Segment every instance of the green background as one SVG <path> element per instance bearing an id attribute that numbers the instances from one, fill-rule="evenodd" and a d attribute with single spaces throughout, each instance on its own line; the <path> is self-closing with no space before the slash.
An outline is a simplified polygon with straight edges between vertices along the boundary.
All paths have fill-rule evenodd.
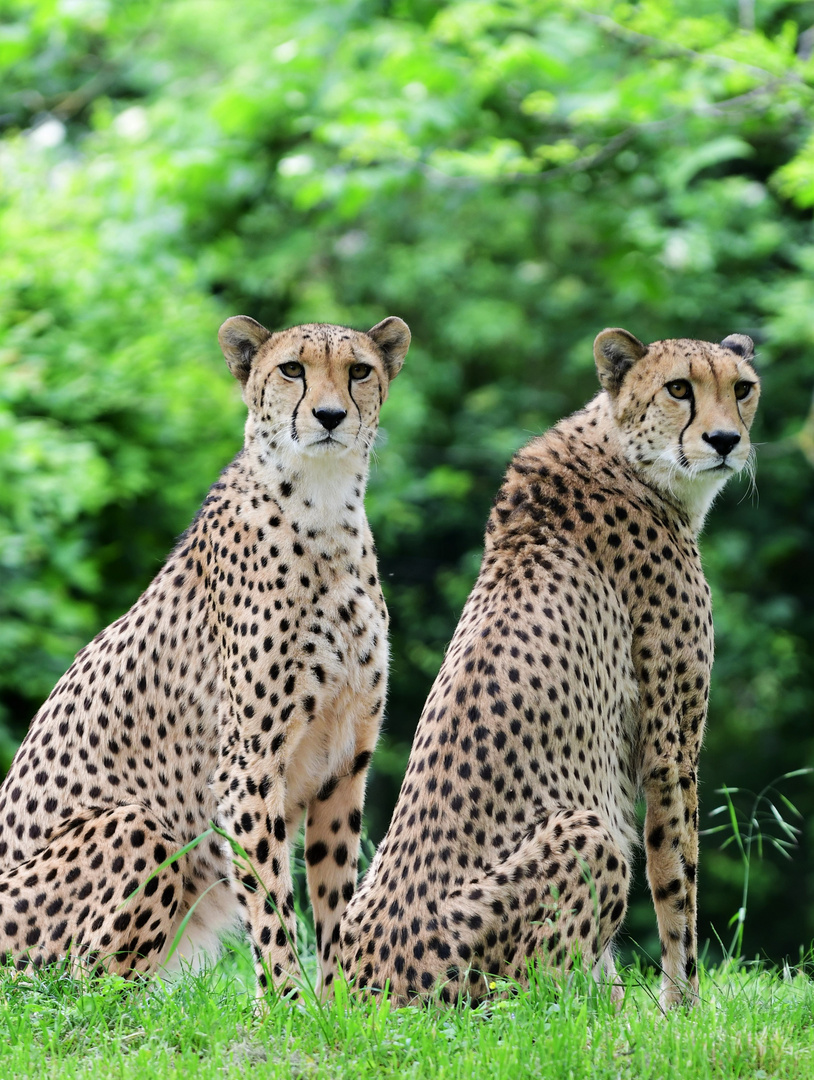
<path id="1" fill-rule="evenodd" d="M 755 790 L 787 771 L 813 764 L 814 307 L 814 2 L 613 2 L 362 0 L 43 0 L 0 4 L 0 767 L 6 768 L 31 716 L 80 647 L 137 598 L 242 440 L 243 407 L 216 344 L 217 327 L 229 314 L 248 313 L 273 330 L 304 321 L 340 322 L 364 330 L 390 313 L 408 321 L 415 341 L 386 408 L 367 501 L 392 617 L 392 668 L 387 725 L 374 764 L 366 817 L 374 841 L 386 828 L 417 718 L 478 567 L 485 516 L 512 451 L 594 393 L 591 340 L 606 325 L 622 325 L 645 341 L 682 335 L 714 340 L 739 331 L 755 338 L 764 391 L 754 435 L 758 448 L 757 491 L 734 481 L 713 512 L 701 544 L 715 603 L 717 655 L 702 772 L 702 824 L 715 825 L 721 785 Z M 787 835 L 766 806 L 764 859 L 753 863 L 744 952 L 793 959 L 814 939 L 814 785 L 805 775 L 779 785 L 803 814 L 801 842 L 787 861 L 770 841 Z M 725 833 L 702 840 L 701 933 L 714 957 L 740 902 L 742 869 L 734 846 L 718 850 Z M 639 888 L 628 923 L 631 938 L 652 955 L 657 946 L 651 904 Z M 797 820 L 778 796 L 781 817 Z"/>

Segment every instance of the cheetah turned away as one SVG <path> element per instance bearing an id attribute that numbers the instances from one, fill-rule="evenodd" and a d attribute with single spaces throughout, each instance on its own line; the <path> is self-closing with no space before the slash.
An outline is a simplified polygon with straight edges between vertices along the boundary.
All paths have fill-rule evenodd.
<path id="1" fill-rule="evenodd" d="M 217 947 L 218 933 L 241 917 L 250 938 L 260 988 L 298 977 L 289 847 L 305 816 L 309 892 L 315 919 L 322 989 L 330 985 L 336 971 L 340 916 L 355 886 L 366 771 L 381 721 L 387 678 L 387 617 L 363 503 L 369 456 L 389 384 L 401 368 L 411 338 L 406 324 L 391 316 L 366 333 L 315 323 L 274 334 L 242 315 L 224 322 L 218 339 L 248 408 L 244 448 L 222 474 L 159 574 L 131 609 L 82 650 L 34 719 L 0 790 L 0 952 L 22 968 L 66 958 L 74 969 L 96 965 L 125 974 L 162 968 L 184 918 L 193 909 L 176 954 L 183 959 Z M 244 849 L 255 874 L 217 833 L 165 866 L 161 864 L 205 831 L 212 821 Z"/>
<path id="2" fill-rule="evenodd" d="M 686 339 L 643 344 L 623 329 L 600 332 L 593 347 L 602 390 L 587 406 L 515 454 L 488 521 L 482 566 L 418 725 L 404 782 L 388 832 L 341 921 L 342 970 L 364 992 L 387 985 L 397 1002 L 434 992 L 444 999 L 483 995 L 493 975 L 527 983 L 529 961 L 536 958 L 563 972 L 578 963 L 619 995 L 611 946 L 625 916 L 638 791 L 646 799 L 645 850 L 662 949 L 662 1006 L 696 998 L 697 763 L 706 714 L 713 643 L 709 594 L 695 542 L 710 504 L 727 479 L 751 462 L 749 435 L 759 396 L 751 339 L 733 334 L 719 345 Z"/>

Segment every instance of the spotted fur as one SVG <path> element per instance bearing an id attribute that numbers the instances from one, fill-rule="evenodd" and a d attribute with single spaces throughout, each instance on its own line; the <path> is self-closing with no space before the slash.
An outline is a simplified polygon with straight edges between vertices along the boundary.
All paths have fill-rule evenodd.
<path id="1" fill-rule="evenodd" d="M 305 815 L 309 891 L 314 911 L 322 981 L 328 987 L 336 969 L 339 919 L 355 883 L 366 771 L 380 726 L 387 679 L 387 617 L 363 504 L 369 457 L 382 403 L 407 351 L 410 333 L 403 321 L 391 317 L 365 333 L 316 323 L 272 334 L 251 319 L 236 316 L 221 327 L 220 343 L 248 407 L 244 449 L 225 470 L 165 565 L 133 607 L 82 650 L 35 717 L 0 792 L 0 955 L 9 954 L 21 968 L 67 957 L 83 967 L 97 961 L 121 973 L 161 968 L 184 918 L 193 909 L 177 954 L 185 959 L 216 946 L 218 933 L 241 916 L 251 941 L 260 987 L 297 977 L 290 848 Z M 216 835 L 150 875 L 215 821 L 245 850 L 251 869 Z"/>
<path id="2" fill-rule="evenodd" d="M 663 947 L 663 1005 L 696 995 L 696 875 L 698 844 L 697 765 L 706 713 L 713 642 L 709 593 L 696 548 L 696 537 L 715 493 L 750 460 L 749 430 L 760 393 L 749 338 L 735 334 L 719 345 L 690 340 L 662 341 L 646 346 L 624 330 L 603 331 L 594 350 L 603 389 L 590 404 L 520 451 L 512 461 L 488 522 L 482 567 L 418 725 L 405 778 L 388 833 L 342 920 L 342 961 L 345 972 L 363 990 L 388 985 L 400 1002 L 435 991 L 445 998 L 483 995 L 492 975 L 526 981 L 528 960 L 537 958 L 566 971 L 578 962 L 612 984 L 615 974 L 611 944 L 625 917 L 632 850 L 637 840 L 634 807 L 638 790 L 644 793 L 647 867 Z"/>

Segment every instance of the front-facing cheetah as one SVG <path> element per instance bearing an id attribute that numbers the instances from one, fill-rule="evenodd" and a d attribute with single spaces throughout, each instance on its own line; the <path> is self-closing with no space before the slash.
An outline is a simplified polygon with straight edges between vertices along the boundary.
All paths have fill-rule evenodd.
<path id="1" fill-rule="evenodd" d="M 526 980 L 527 961 L 537 956 L 565 970 L 577 957 L 600 978 L 614 980 L 611 943 L 625 916 L 637 790 L 644 793 L 647 870 L 662 942 L 663 1004 L 696 997 L 696 877 L 698 838 L 696 771 L 706 713 L 713 644 L 709 593 L 696 548 L 697 535 L 716 492 L 750 460 L 749 430 L 760 394 L 750 338 L 734 334 L 719 344 L 673 339 L 646 346 L 624 330 L 602 331 L 594 349 L 602 390 L 589 405 L 522 449 L 512 461 L 488 522 L 482 567 L 418 725 L 405 779 L 388 833 L 342 920 L 342 966 L 359 988 L 385 987 L 400 1001 L 435 990 L 445 998 L 484 993 L 490 974 Z"/>
<path id="2" fill-rule="evenodd" d="M 289 844 L 306 817 L 306 852 L 323 987 L 331 983 L 336 968 L 340 917 L 355 884 L 366 770 L 380 726 L 387 678 L 387 620 L 363 500 L 370 450 L 390 381 L 398 374 L 410 342 L 403 321 L 389 317 L 367 333 L 314 323 L 274 334 L 244 316 L 223 324 L 219 341 L 248 408 L 244 449 L 225 470 L 165 565 L 132 609 L 83 648 L 35 717 L 0 792 L 0 955 L 37 966 L 66 956 L 83 966 L 97 960 L 122 973 L 160 968 L 191 907 L 178 955 L 214 947 L 218 932 L 241 914 L 252 944 L 260 987 L 297 974 Z M 213 821 L 243 847 L 255 873 L 216 834 L 165 866 L 166 860 L 205 831 Z"/>

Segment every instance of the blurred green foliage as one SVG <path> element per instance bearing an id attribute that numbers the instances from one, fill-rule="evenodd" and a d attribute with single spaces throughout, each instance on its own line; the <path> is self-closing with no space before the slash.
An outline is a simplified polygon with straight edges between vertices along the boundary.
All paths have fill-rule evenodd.
<path id="1" fill-rule="evenodd" d="M 814 516 L 814 230 L 814 2 L 708 3 L 697 0 L 453 0 L 244 0 L 6 0 L 0 10 L 0 754 L 5 768 L 29 719 L 78 648 L 136 599 L 240 442 L 243 409 L 214 341 L 224 317 L 246 312 L 273 328 L 316 319 L 365 328 L 390 313 L 408 320 L 415 343 L 387 407 L 368 499 L 393 621 L 389 716 L 367 807 L 374 838 L 386 827 L 417 717 L 477 568 L 485 516 L 511 451 L 594 393 L 591 340 L 605 325 L 623 325 L 645 340 L 684 335 L 718 340 L 734 330 L 754 336 L 765 385 L 759 420 L 759 499 L 735 484 L 712 514 L 702 548 L 715 595 L 718 654 L 702 778 L 704 807 L 712 809 L 718 784 L 757 788 L 782 772 L 814 761 L 814 576 L 810 573 Z M 768 861 L 755 868 L 745 950 L 780 957 L 814 938 L 814 791 L 801 780 L 789 793 L 807 816 L 803 847 L 790 865 Z M 722 936 L 739 903 L 740 865 L 708 839 L 702 862 L 702 937 Z M 649 900 L 634 903 L 629 929 L 645 949 L 656 943 Z"/>

